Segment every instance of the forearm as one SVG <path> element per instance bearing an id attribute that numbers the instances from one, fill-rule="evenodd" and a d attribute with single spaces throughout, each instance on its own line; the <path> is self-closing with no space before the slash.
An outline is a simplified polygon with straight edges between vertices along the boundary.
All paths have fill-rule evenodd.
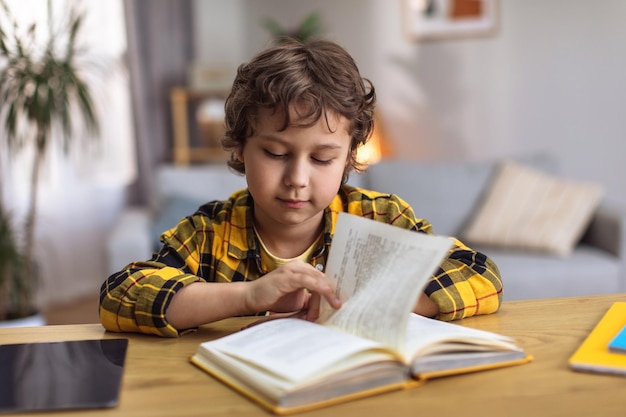
<path id="1" fill-rule="evenodd" d="M 246 292 L 250 284 L 245 282 L 217 283 L 196 282 L 186 286 L 178 291 L 173 297 L 165 314 L 167 322 L 178 330 L 188 329 L 230 317 L 256 313 L 248 310 Z"/>
<path id="2" fill-rule="evenodd" d="M 120 276 L 118 280 L 110 280 L 103 286 L 100 305 L 100 318 L 104 327 L 112 331 L 152 333 L 162 336 L 177 337 L 181 331 L 229 317 L 257 313 L 249 308 L 246 300 L 246 290 L 250 288 L 250 283 L 239 282 L 229 283 L 207 283 L 192 275 L 179 273 L 173 268 L 166 268 L 162 270 L 143 270 L 141 276 L 134 275 Z"/>
<path id="3" fill-rule="evenodd" d="M 438 305 L 423 292 L 421 292 L 413 310 L 414 313 L 427 317 L 435 317 L 439 314 L 440 310 Z"/>

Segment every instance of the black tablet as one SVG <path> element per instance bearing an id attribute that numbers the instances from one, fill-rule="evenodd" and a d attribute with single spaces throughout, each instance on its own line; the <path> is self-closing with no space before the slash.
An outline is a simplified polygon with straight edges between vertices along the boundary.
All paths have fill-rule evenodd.
<path id="1" fill-rule="evenodd" d="M 103 339 L 101 340 L 88 340 L 0 345 L 0 413 L 98 408 L 107 408 L 117 406 L 128 343 L 128 339 Z"/>

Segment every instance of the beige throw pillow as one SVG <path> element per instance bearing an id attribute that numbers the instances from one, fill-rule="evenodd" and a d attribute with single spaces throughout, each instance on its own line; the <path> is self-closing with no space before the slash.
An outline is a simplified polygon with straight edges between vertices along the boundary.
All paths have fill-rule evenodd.
<path id="1" fill-rule="evenodd" d="M 602 196 L 602 187 L 594 183 L 564 180 L 513 162 L 505 162 L 500 167 L 482 205 L 464 232 L 463 239 L 469 243 L 490 246 L 518 248 L 545 252 L 562 256 L 570 254 L 584 232 Z"/>

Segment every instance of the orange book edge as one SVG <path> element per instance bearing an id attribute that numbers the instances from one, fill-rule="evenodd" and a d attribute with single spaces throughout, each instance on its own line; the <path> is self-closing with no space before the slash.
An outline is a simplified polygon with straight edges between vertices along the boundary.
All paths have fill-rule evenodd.
<path id="1" fill-rule="evenodd" d="M 604 373 L 621 375 L 626 376 L 626 354 L 609 352 L 608 345 L 610 341 L 626 324 L 626 302 L 614 302 L 608 310 L 584 340 L 569 360 L 569 365 L 574 371 Z"/>
<path id="2" fill-rule="evenodd" d="M 421 385 L 422 381 L 411 380 L 385 385 L 378 387 L 353 393 L 299 406 L 286 408 L 274 404 L 257 395 L 227 376 L 215 370 L 206 367 L 192 356 L 189 358 L 190 362 L 235 391 L 251 400 L 272 413 L 280 415 L 294 414 L 326 407 L 337 404 L 372 396 L 388 392 L 401 390 L 410 387 Z"/>
<path id="3" fill-rule="evenodd" d="M 415 379 L 411 378 L 404 381 L 344 395 L 300 406 L 286 408 L 278 406 L 269 402 L 242 386 L 236 381 L 218 371 L 205 367 L 201 362 L 196 360 L 193 356 L 189 358 L 190 362 L 206 372 L 217 380 L 271 412 L 280 415 L 294 414 L 326 407 L 341 403 L 365 398 L 384 393 L 406 389 L 412 389 L 421 385 L 431 379 L 508 367 L 527 363 L 533 360 L 532 355 L 528 355 L 523 358 L 519 359 L 491 364 L 471 366 L 429 373 L 422 373 Z"/>
<path id="4" fill-rule="evenodd" d="M 500 362 L 470 366 L 453 368 L 441 371 L 425 372 L 419 374 L 417 379 L 426 381 L 427 380 L 445 377 L 492 370 L 524 364 L 528 363 L 534 360 L 534 356 L 527 354 L 524 358 Z"/>

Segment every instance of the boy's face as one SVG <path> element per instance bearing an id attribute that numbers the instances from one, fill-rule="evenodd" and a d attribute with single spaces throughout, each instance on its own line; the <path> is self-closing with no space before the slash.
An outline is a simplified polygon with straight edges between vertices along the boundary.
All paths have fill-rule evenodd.
<path id="1" fill-rule="evenodd" d="M 286 130 L 280 131 L 283 121 L 282 113 L 261 108 L 254 129 L 254 136 L 248 137 L 241 153 L 241 158 L 244 163 L 248 188 L 255 201 L 255 220 L 257 226 L 267 230 L 271 227 L 308 226 L 318 228 L 322 221 L 323 211 L 330 203 L 335 196 L 341 184 L 348 157 L 351 141 L 348 131 L 349 124 L 345 118 L 332 113 L 328 113 L 328 121 L 323 117 L 310 127 L 289 126 Z M 290 108 L 290 119 L 297 124 L 298 119 L 293 108 Z"/>

